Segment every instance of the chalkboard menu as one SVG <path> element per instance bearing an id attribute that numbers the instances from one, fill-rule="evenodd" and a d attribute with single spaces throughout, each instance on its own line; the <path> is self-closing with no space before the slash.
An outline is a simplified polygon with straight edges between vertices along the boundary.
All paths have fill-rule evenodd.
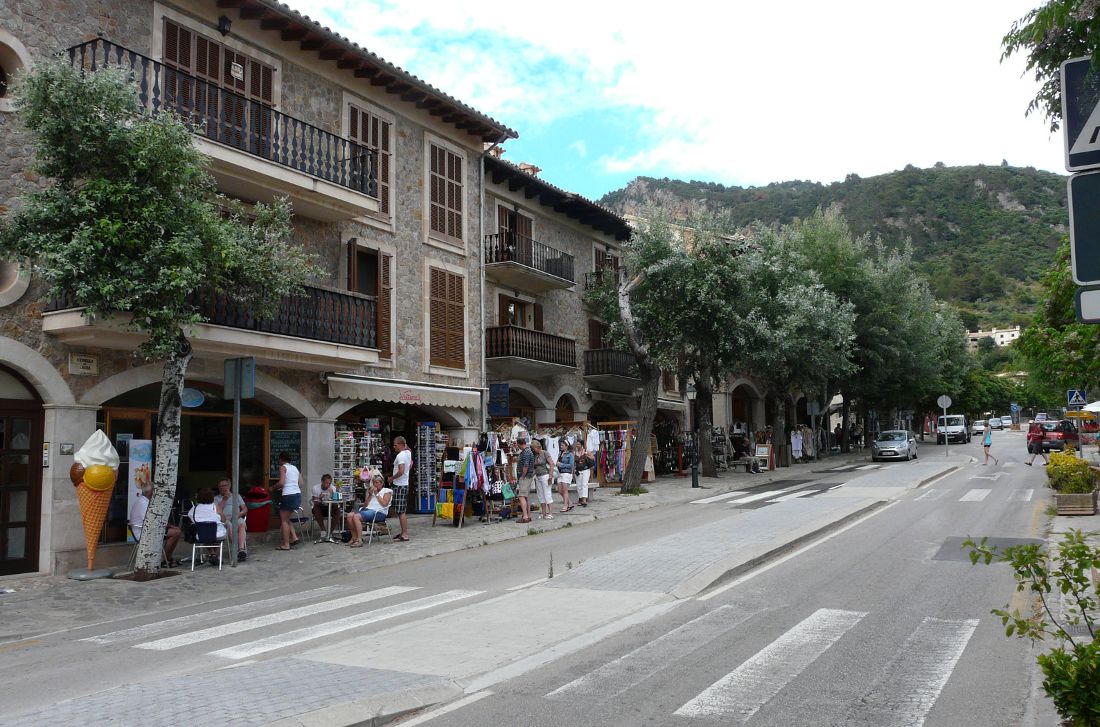
<path id="1" fill-rule="evenodd" d="M 301 469 L 301 431 L 293 430 L 269 430 L 269 477 L 276 480 L 279 476 L 279 454 L 286 451 L 290 456 L 291 463 Z"/>

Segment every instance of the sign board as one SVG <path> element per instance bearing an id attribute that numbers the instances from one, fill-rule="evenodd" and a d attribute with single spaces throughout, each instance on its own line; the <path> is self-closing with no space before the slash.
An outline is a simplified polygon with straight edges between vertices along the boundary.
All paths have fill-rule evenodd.
<path id="1" fill-rule="evenodd" d="M 242 358 L 228 359 L 224 360 L 224 395 L 225 399 L 231 400 L 237 397 L 239 387 L 239 398 L 244 399 L 255 398 L 255 357 L 244 357 Z M 240 373 L 240 378 L 238 382 L 238 369 Z"/>
<path id="2" fill-rule="evenodd" d="M 509 416 L 510 410 L 510 388 L 508 383 L 489 383 L 488 416 L 501 418 Z"/>
<path id="3" fill-rule="evenodd" d="M 1070 224 L 1070 240 L 1072 275 L 1075 284 L 1087 286 L 1100 284 L 1100 171 L 1072 175 L 1067 182 Z"/>
<path id="4" fill-rule="evenodd" d="M 1020 410 L 1020 406 L 1016 403 L 1014 402 L 1010 404 L 1010 410 L 1014 413 L 1019 412 Z"/>
<path id="5" fill-rule="evenodd" d="M 1064 130 L 1066 169 L 1071 172 L 1100 167 L 1100 73 L 1090 72 L 1091 58 L 1086 57 L 1067 60 L 1062 64 L 1061 73 L 1062 115 Z"/>
<path id="6" fill-rule="evenodd" d="M 291 463 L 301 469 L 301 431 L 295 430 L 269 430 L 269 477 L 276 480 L 279 476 L 279 464 L 278 457 L 281 452 L 288 452 Z"/>
<path id="7" fill-rule="evenodd" d="M 1084 391 L 1080 390 L 1067 390 L 1067 398 L 1068 406 L 1084 406 L 1088 403 Z"/>
<path id="8" fill-rule="evenodd" d="M 98 375 L 98 357 L 94 355 L 74 353 L 70 353 L 68 361 L 68 370 L 71 375 L 82 376 L 94 376 Z"/>
<path id="9" fill-rule="evenodd" d="M 947 395 L 941 395 L 937 400 L 937 404 L 940 408 L 944 409 L 948 409 L 952 403 L 952 399 Z"/>
<path id="10" fill-rule="evenodd" d="M 1087 286 L 1077 288 L 1075 295 L 1075 305 L 1077 320 L 1082 323 L 1100 323 L 1100 286 Z"/>

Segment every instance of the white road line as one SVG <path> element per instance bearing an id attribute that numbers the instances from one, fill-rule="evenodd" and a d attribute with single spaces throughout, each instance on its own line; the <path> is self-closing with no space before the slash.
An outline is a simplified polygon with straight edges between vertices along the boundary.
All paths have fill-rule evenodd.
<path id="1" fill-rule="evenodd" d="M 1032 498 L 1034 493 L 1034 489 L 1020 489 L 1012 492 L 1009 499 L 1010 501 L 1025 502 L 1029 502 Z"/>
<path id="2" fill-rule="evenodd" d="M 746 494 L 744 491 L 733 491 L 693 501 L 688 504 L 706 504 L 738 496 Z"/>
<path id="3" fill-rule="evenodd" d="M 805 483 L 777 490 L 770 491 L 745 497 L 740 498 L 732 501 L 727 504 L 745 504 L 773 497 L 798 489 L 808 487 Z"/>
<path id="4" fill-rule="evenodd" d="M 932 488 L 927 490 L 923 493 L 914 499 L 914 501 L 927 500 L 934 500 L 938 499 L 944 495 L 945 491 Z"/>
<path id="5" fill-rule="evenodd" d="M 798 624 L 677 710 L 674 714 L 687 717 L 716 717 L 739 722 L 746 722 L 765 704 L 858 623 L 867 613 L 830 609 L 820 609 Z"/>
<path id="6" fill-rule="evenodd" d="M 507 588 L 506 591 L 516 591 L 521 590 L 538 585 L 544 582 L 549 579 L 547 577 L 543 577 L 532 581 Z"/>
<path id="7" fill-rule="evenodd" d="M 658 638 L 580 677 L 545 695 L 548 698 L 580 698 L 608 701 L 619 696 L 668 666 L 759 613 L 762 609 L 750 611 L 739 610 L 732 605 L 724 605 L 682 625 Z"/>
<path id="8" fill-rule="evenodd" d="M 863 470 L 876 469 L 882 466 L 878 464 L 869 464 L 867 465 L 860 466 L 855 469 L 859 470 Z"/>
<path id="9" fill-rule="evenodd" d="M 767 501 L 770 503 L 777 503 L 819 493 L 818 490 L 809 489 L 803 491 L 795 492 L 773 499 Z"/>
<path id="10" fill-rule="evenodd" d="M 852 468 L 851 467 L 850 465 L 846 465 L 838 467 L 832 468 L 828 471 L 847 471 Z"/>
<path id="11" fill-rule="evenodd" d="M 981 502 L 993 491 L 990 489 L 972 489 L 959 499 L 960 502 Z"/>
<path id="12" fill-rule="evenodd" d="M 87 638 L 80 640 L 101 644 L 108 644 L 122 641 L 148 638 L 164 632 L 187 629 L 196 625 L 204 625 L 240 614 L 251 613 L 270 607 L 279 607 L 292 603 L 346 591 L 348 586 L 328 586 L 325 587 L 236 605 L 156 622 Z"/>
<path id="13" fill-rule="evenodd" d="M 979 623 L 977 619 L 956 621 L 926 618 L 898 650 L 887 666 L 880 681 L 855 704 L 844 721 L 845 725 L 862 725 L 878 727 L 919 727 L 924 721 L 946 683 Z"/>
<path id="14" fill-rule="evenodd" d="M 529 656 L 496 669 L 471 681 L 465 688 L 465 693 L 474 693 L 500 683 L 520 676 L 562 657 L 593 645 L 611 636 L 663 615 L 685 602 L 683 601 L 670 601 L 652 605 L 584 633 Z"/>
<path id="15" fill-rule="evenodd" d="M 493 694 L 492 690 L 484 690 L 476 693 L 471 694 L 456 701 L 440 707 L 429 712 L 416 716 L 409 720 L 396 723 L 401 727 L 414 727 L 426 723 L 439 717 L 467 706 Z"/>
<path id="16" fill-rule="evenodd" d="M 239 621 L 226 623 L 153 641 L 135 644 L 135 648 L 164 651 L 238 633 L 315 615 L 388 597 L 416 590 L 416 587 L 403 587 L 395 586 L 312 604 Z"/>
<path id="17" fill-rule="evenodd" d="M 861 524 L 865 521 L 894 506 L 901 501 L 895 500 L 882 507 L 869 513 L 850 523 L 799 549 L 748 573 L 697 598 L 700 601 L 707 601 L 720 595 L 751 579 L 803 554 L 829 540 Z"/>
<path id="18" fill-rule="evenodd" d="M 455 601 L 481 595 L 483 591 L 471 591 L 453 590 L 439 594 L 327 622 L 314 625 L 231 647 L 210 652 L 206 655 L 230 659 L 243 659 L 338 633 L 387 619 L 394 618 L 424 610 Z"/>
<path id="19" fill-rule="evenodd" d="M 844 486 L 845 482 L 828 488 L 829 491 L 831 491 L 839 488 Z"/>

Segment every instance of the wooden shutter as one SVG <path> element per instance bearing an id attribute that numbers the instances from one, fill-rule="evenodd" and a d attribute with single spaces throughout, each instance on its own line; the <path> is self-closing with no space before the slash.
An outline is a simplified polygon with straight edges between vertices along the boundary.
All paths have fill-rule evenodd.
<path id="1" fill-rule="evenodd" d="M 454 368 L 465 368 L 465 323 L 464 318 L 465 308 L 464 301 L 463 278 L 457 275 L 448 273 L 447 353 L 450 366 Z"/>
<path id="2" fill-rule="evenodd" d="M 533 223 L 532 219 L 523 215 L 516 213 L 516 232 L 519 236 L 530 239 L 532 236 Z"/>
<path id="3" fill-rule="evenodd" d="M 463 237 L 463 166 L 461 157 L 433 144 L 429 144 L 429 180 L 430 230 L 460 241 Z"/>
<path id="4" fill-rule="evenodd" d="M 604 332 L 605 326 L 599 321 L 595 319 L 589 319 L 588 325 L 589 341 L 588 348 L 594 350 L 604 348 Z"/>
<path id="5" fill-rule="evenodd" d="M 447 196 L 448 206 L 448 225 L 447 234 L 454 238 L 463 239 L 463 201 L 462 197 L 463 189 L 462 181 L 463 173 L 463 166 L 461 158 L 457 155 L 447 152 L 448 162 L 448 192 Z"/>
<path id="6" fill-rule="evenodd" d="M 352 238 L 349 242 L 347 252 L 348 256 L 347 271 L 347 290 L 355 292 L 362 292 L 358 290 L 358 247 L 356 239 Z"/>
<path id="7" fill-rule="evenodd" d="M 377 310 L 378 319 L 376 328 L 377 336 L 377 345 L 380 350 L 380 357 L 388 359 L 392 357 L 392 346 L 391 323 L 392 274 L 391 270 L 393 255 L 379 252 L 379 260 Z"/>
<path id="8" fill-rule="evenodd" d="M 534 305 L 534 330 L 539 331 L 543 331 L 543 308 L 542 304 L 536 303 Z"/>
<path id="9" fill-rule="evenodd" d="M 429 145 L 430 164 L 429 168 L 430 214 L 430 230 L 444 234 L 446 230 L 445 215 L 445 192 L 443 176 L 443 168 L 446 162 L 442 161 L 443 155 L 443 149 L 434 145 Z"/>
<path id="10" fill-rule="evenodd" d="M 498 295 L 498 318 L 499 322 L 498 325 L 503 326 L 509 325 L 509 319 L 508 310 L 510 299 L 503 295 Z"/>
<path id="11" fill-rule="evenodd" d="M 193 35 L 191 31 L 173 22 L 165 20 L 164 37 L 164 58 L 165 62 L 185 70 L 192 70 L 192 49 Z"/>
<path id="12" fill-rule="evenodd" d="M 350 140 L 375 152 L 377 164 L 375 172 L 378 185 L 379 213 L 388 216 L 390 212 L 391 169 L 392 165 L 390 145 L 392 125 L 389 121 L 380 118 L 369 111 L 349 106 L 349 116 Z"/>
<path id="13" fill-rule="evenodd" d="M 429 351 L 430 363 L 434 365 L 446 365 L 446 332 L 447 302 L 447 273 L 441 269 L 430 268 L 429 289 Z"/>

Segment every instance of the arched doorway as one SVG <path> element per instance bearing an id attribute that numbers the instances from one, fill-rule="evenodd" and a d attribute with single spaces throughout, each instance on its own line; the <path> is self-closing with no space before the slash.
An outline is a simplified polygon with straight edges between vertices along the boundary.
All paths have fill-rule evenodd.
<path id="1" fill-rule="evenodd" d="M 590 422 L 595 423 L 614 421 L 620 421 L 624 419 L 626 415 L 621 409 L 610 403 L 605 401 L 595 401 L 592 405 L 589 410 L 588 418 Z"/>
<path id="2" fill-rule="evenodd" d="M 22 376 L 5 367 L 0 367 L 0 575 L 38 571 L 42 474 L 41 458 L 44 420 L 42 403 L 37 393 Z"/>
<path id="3" fill-rule="evenodd" d="M 555 421 L 558 422 L 566 423 L 575 421 L 575 407 L 572 398 L 568 395 L 562 395 L 558 400 L 555 406 Z"/>

